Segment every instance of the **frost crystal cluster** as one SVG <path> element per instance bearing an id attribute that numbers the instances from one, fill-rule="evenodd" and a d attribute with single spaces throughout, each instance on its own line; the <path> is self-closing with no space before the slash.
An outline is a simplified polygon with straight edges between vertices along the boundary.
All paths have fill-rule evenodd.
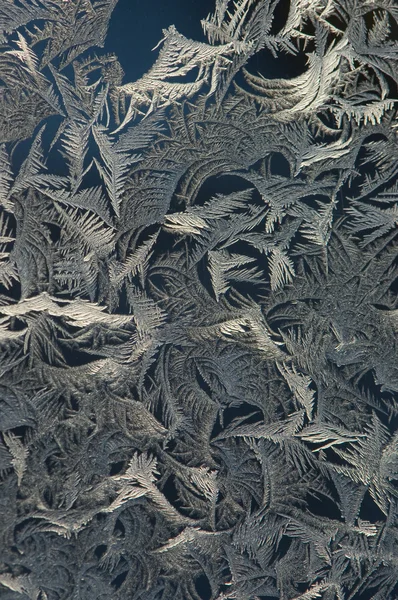
<path id="1" fill-rule="evenodd" d="M 206 42 L 188 39 L 172 25 L 163 31 L 152 68 L 137 81 L 128 82 L 117 56 L 103 49 L 116 0 L 0 0 L 0 598 L 4 600 L 389 600 L 398 599 L 398 312 L 397 295 L 398 155 L 398 5 L 396 0 L 216 0 L 214 11 L 202 23 Z"/>

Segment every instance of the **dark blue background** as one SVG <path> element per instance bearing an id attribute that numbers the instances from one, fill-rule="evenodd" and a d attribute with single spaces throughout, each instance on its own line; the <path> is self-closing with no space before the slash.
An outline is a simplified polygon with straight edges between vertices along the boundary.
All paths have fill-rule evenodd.
<path id="1" fill-rule="evenodd" d="M 151 51 L 163 37 L 162 30 L 174 24 L 179 32 L 189 38 L 199 41 L 206 41 L 200 21 L 214 11 L 215 0 L 119 0 L 111 18 L 105 46 L 105 50 L 116 54 L 125 72 L 124 83 L 138 79 L 153 66 L 159 51 Z"/>

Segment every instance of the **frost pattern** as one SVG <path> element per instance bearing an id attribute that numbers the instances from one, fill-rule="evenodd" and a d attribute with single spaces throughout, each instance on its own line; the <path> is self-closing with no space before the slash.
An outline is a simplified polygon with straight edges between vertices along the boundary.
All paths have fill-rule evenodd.
<path id="1" fill-rule="evenodd" d="M 284 24 L 276 26 L 284 0 L 216 0 L 214 11 L 202 23 L 207 43 L 189 40 L 172 26 L 164 31 L 153 67 L 138 81 L 127 82 L 117 56 L 101 51 L 116 0 L 0 0 L 0 444 L 0 595 L 3 600 L 201 600 L 363 600 L 393 600 L 398 597 L 397 516 L 398 443 L 397 170 L 398 9 L 395 0 L 291 0 Z M 287 60 L 307 59 L 301 73 L 293 77 L 267 77 L 252 65 Z"/>

